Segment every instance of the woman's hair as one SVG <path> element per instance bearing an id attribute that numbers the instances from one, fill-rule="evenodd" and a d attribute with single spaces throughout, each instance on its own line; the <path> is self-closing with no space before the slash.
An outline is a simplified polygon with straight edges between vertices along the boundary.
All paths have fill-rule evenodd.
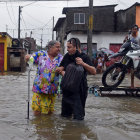
<path id="1" fill-rule="evenodd" d="M 81 47 L 81 44 L 79 39 L 77 38 L 72 38 L 70 39 L 66 42 L 70 42 L 70 45 L 71 43 L 74 47 L 75 45 L 77 49 Z"/>
<path id="2" fill-rule="evenodd" d="M 57 43 L 59 43 L 59 41 L 55 40 L 51 40 L 51 42 L 50 40 L 46 46 L 47 50 L 48 50 L 52 47 Z"/>

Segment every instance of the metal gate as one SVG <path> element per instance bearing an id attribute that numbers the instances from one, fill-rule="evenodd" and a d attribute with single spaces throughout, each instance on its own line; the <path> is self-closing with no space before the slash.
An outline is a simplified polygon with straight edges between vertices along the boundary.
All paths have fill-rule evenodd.
<path id="1" fill-rule="evenodd" d="M 0 71 L 4 71 L 4 43 L 0 43 Z"/>

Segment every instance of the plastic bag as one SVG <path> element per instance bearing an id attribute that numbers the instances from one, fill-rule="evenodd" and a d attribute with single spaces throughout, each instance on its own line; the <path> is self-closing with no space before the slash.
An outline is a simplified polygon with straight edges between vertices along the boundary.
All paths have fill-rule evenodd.
<path id="1" fill-rule="evenodd" d="M 72 63 L 68 65 L 66 69 L 65 74 L 62 79 L 61 84 L 61 89 L 65 91 L 68 91 L 73 92 L 73 93 L 78 91 L 80 86 L 81 81 L 84 74 L 84 69 L 81 65 L 77 65 L 77 64 Z"/>
<path id="2" fill-rule="evenodd" d="M 31 56 L 28 62 L 27 62 L 29 66 L 29 69 L 32 70 L 33 68 L 34 59 L 33 56 Z"/>

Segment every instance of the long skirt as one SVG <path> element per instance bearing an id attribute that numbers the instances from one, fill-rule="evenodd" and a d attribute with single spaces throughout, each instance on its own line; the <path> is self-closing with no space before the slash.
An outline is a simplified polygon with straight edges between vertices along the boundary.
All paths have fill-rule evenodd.
<path id="1" fill-rule="evenodd" d="M 33 111 L 37 111 L 42 113 L 43 114 L 48 114 L 53 112 L 54 111 L 54 107 L 56 96 L 56 94 L 45 94 L 33 93 L 32 102 L 32 106 L 31 106 Z"/>

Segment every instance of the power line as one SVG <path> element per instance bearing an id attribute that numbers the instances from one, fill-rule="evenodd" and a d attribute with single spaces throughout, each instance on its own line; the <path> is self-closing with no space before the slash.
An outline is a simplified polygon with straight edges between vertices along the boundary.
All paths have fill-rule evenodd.
<path id="1" fill-rule="evenodd" d="M 47 27 L 48 23 L 54 18 L 52 18 L 42 27 L 39 28 L 45 28 L 46 25 Z"/>
<path id="2" fill-rule="evenodd" d="M 51 33 L 47 33 L 49 34 L 42 34 L 43 35 L 51 35 Z M 38 33 L 35 33 L 33 34 L 40 35 L 42 35 Z"/>
<path id="3" fill-rule="evenodd" d="M 7 2 L 6 1 L 6 6 L 8 14 L 12 23 L 16 26 L 11 17 L 9 10 L 7 6 Z"/>
<path id="4" fill-rule="evenodd" d="M 51 27 L 46 27 L 52 19 L 52 17 L 46 24 L 42 26 L 37 28 L 27 29 L 25 30 L 43 30 L 41 29 L 45 30 L 52 29 Z"/>
<path id="5" fill-rule="evenodd" d="M 25 28 L 27 29 L 22 28 L 21 30 L 43 30 L 40 28 L 30 28 L 32 29 Z M 51 30 L 53 28 L 44 28 L 46 29 L 42 29 L 45 30 Z M 10 28 L 7 30 L 19 30 L 17 29 L 10 29 Z"/>
<path id="6" fill-rule="evenodd" d="M 24 11 L 24 13 L 26 13 L 26 15 L 27 15 L 33 19 L 39 22 L 42 22 L 44 24 L 43 22 L 31 16 L 30 14 Z"/>
<path id="7" fill-rule="evenodd" d="M 11 3 L 11 0 L 10 1 L 11 7 L 13 14 L 14 19 L 16 22 L 16 19 L 14 13 L 13 7 Z"/>
<path id="8" fill-rule="evenodd" d="M 52 17 L 46 24 L 40 27 L 33 28 L 31 29 L 26 29 L 29 30 L 42 30 L 43 27 L 44 31 L 46 29 L 51 29 L 51 27 L 46 27 L 50 22 L 52 19 Z M 33 24 L 29 23 L 30 25 L 35 26 Z M 28 13 L 26 12 L 25 12 L 26 14 Z M 39 19 L 38 21 L 40 22 Z M 22 15 L 23 17 L 23 14 Z M 32 18 L 33 18 L 33 17 L 32 16 Z M 35 18 L 34 17 L 34 19 L 35 19 Z M 43 22 L 42 21 L 42 23 L 43 23 Z"/>
<path id="9" fill-rule="evenodd" d="M 26 29 L 27 27 L 25 21 L 22 14 L 21 15 L 22 19 L 25 26 Z"/>
<path id="10" fill-rule="evenodd" d="M 25 7 L 33 4 L 39 1 L 35 1 L 33 2 L 28 4 L 21 7 Z"/>

